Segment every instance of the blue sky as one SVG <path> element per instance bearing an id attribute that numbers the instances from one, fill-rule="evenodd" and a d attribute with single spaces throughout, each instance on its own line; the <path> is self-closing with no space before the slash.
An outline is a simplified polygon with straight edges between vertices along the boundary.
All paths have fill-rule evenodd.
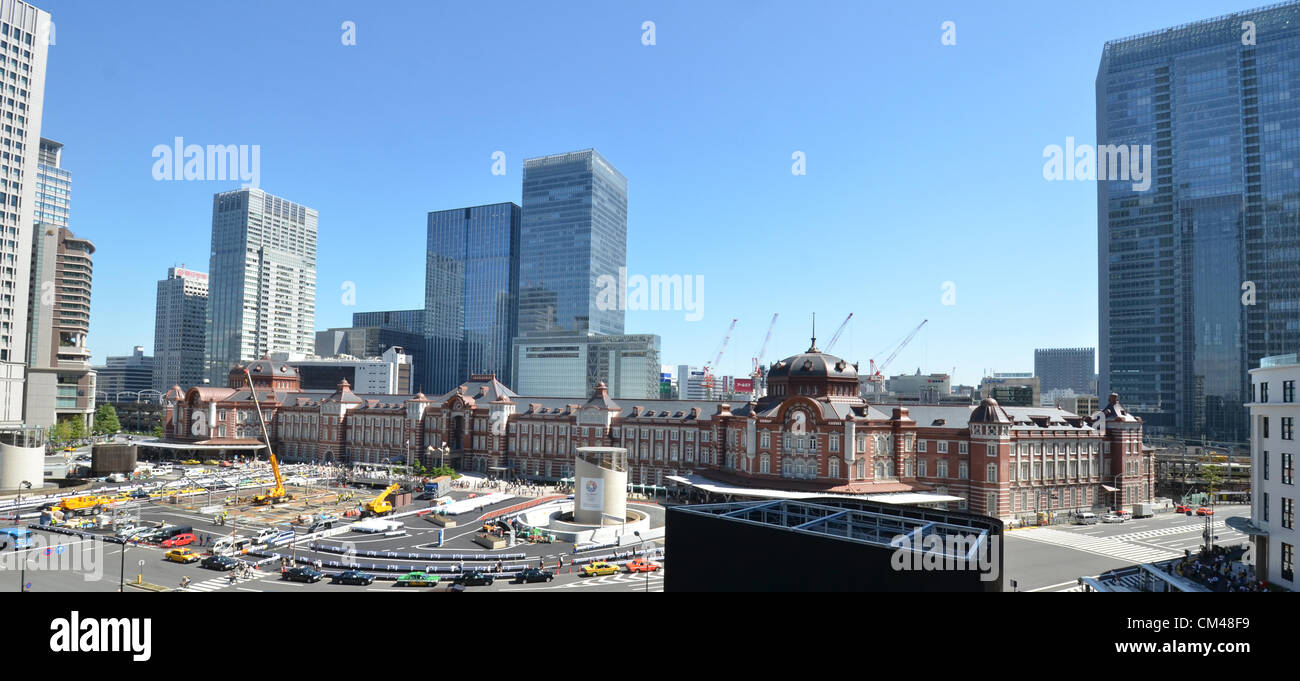
<path id="1" fill-rule="evenodd" d="M 36 0 L 57 25 L 47 73 L 43 135 L 65 143 L 64 164 L 73 174 L 71 229 L 97 243 L 89 345 L 97 362 L 142 344 L 152 352 L 155 284 L 172 264 L 207 271 L 212 195 L 238 183 L 154 181 L 152 149 L 181 135 L 187 143 L 261 145 L 261 188 L 319 210 L 317 329 L 349 325 L 352 311 L 422 307 L 425 212 L 519 199 L 522 159 L 594 146 L 629 178 L 628 272 L 704 277 L 704 318 L 688 323 L 685 312 L 629 312 L 627 332 L 661 334 L 664 363 L 703 364 L 711 358 L 733 316 L 740 320 L 719 371 L 746 374 L 774 311 L 781 315 L 764 360 L 771 361 L 807 348 L 811 312 L 817 312 L 821 346 L 850 311 L 855 316 L 833 352 L 866 365 L 924 319 L 930 321 L 890 370 L 955 371 L 958 382 L 973 383 L 984 369 L 1031 370 L 1034 347 L 1096 346 L 1096 190 L 1092 182 L 1047 182 L 1042 176 L 1044 146 L 1095 139 L 1094 81 L 1104 41 L 1255 7 L 1224 1 L 1048 3 L 504 2 L 221 2 Z M 940 44 L 944 21 L 956 23 L 956 46 Z M 506 153 L 507 175 L 492 175 L 492 153 Z M 806 176 L 791 174 L 793 152 L 806 154 Z M 655 46 L 642 45 L 642 23 L 655 22 Z M 341 44 L 345 20 L 356 25 L 356 45 Z M 356 284 L 356 306 L 343 303 L 345 281 Z M 942 304 L 944 281 L 955 284 L 955 305 Z"/>

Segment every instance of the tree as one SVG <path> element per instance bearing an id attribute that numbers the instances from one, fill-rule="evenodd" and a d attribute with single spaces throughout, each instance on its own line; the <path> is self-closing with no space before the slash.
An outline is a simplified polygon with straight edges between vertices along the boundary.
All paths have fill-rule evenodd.
<path id="1" fill-rule="evenodd" d="M 68 438 L 75 440 L 83 440 L 87 435 L 84 422 L 80 417 L 75 417 L 65 421 L 68 426 Z"/>
<path id="2" fill-rule="evenodd" d="M 118 419 L 115 408 L 110 404 L 103 404 L 98 407 L 94 418 L 93 431 L 97 434 L 112 434 L 121 430 L 121 425 Z"/>
<path id="3" fill-rule="evenodd" d="M 163 437 L 163 429 L 161 425 L 157 425 L 153 428 L 152 435 L 155 437 Z"/>
<path id="4" fill-rule="evenodd" d="M 1219 489 L 1223 481 L 1223 476 L 1220 467 L 1216 465 L 1210 465 L 1206 466 L 1202 466 L 1202 477 L 1206 483 L 1206 487 L 1210 497 L 1210 502 L 1213 502 L 1215 492 Z"/>
<path id="5" fill-rule="evenodd" d="M 57 444 L 61 445 L 71 439 L 71 431 L 67 420 L 60 420 L 51 430 L 50 435 L 50 439 Z"/>

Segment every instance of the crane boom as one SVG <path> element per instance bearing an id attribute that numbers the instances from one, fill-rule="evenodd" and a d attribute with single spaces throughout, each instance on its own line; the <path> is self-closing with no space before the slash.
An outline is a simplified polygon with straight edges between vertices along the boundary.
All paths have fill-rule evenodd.
<path id="1" fill-rule="evenodd" d="M 713 369 L 718 365 L 731 337 L 738 320 L 738 318 L 733 318 L 726 334 L 713 360 L 704 366 L 704 386 L 708 388 L 713 388 Z"/>
<path id="2" fill-rule="evenodd" d="M 884 380 L 883 372 L 899 353 L 915 336 L 919 331 L 929 320 L 925 319 L 919 324 L 904 338 L 884 361 L 878 364 L 874 359 L 870 360 L 870 369 L 868 377 L 868 381 L 877 384 L 883 384 Z"/>
<path id="3" fill-rule="evenodd" d="M 774 313 L 763 341 L 758 352 L 753 359 L 753 375 L 756 379 L 760 374 L 761 362 L 773 332 L 779 313 Z"/>
<path id="4" fill-rule="evenodd" d="M 829 342 L 826 347 L 826 352 L 829 352 L 841 336 L 843 332 L 853 315 L 851 312 L 837 330 Z"/>
<path id="5" fill-rule="evenodd" d="M 251 380 L 251 376 L 246 366 L 243 373 L 246 380 L 268 451 L 268 455 L 275 481 L 275 487 L 266 494 L 254 497 L 254 503 L 259 504 L 276 503 L 286 499 L 286 491 L 284 487 L 283 480 L 276 457 L 272 449 L 267 428 L 260 407 L 260 403 L 255 389 Z"/>

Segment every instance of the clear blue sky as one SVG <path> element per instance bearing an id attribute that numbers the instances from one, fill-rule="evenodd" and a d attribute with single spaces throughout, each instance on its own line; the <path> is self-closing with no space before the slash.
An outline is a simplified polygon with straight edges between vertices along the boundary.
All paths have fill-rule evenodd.
<path id="1" fill-rule="evenodd" d="M 187 143 L 261 145 L 261 188 L 319 210 L 317 329 L 349 325 L 352 311 L 422 307 L 426 211 L 520 199 L 521 161 L 528 157 L 595 147 L 629 178 L 628 265 L 631 273 L 704 276 L 704 319 L 687 323 L 682 312 L 629 312 L 627 332 L 661 334 L 664 363 L 702 364 L 711 358 L 732 316 L 740 319 L 720 372 L 746 374 L 773 312 L 782 314 L 765 359 L 773 360 L 807 348 L 810 312 L 816 312 L 822 346 L 849 311 L 855 318 L 833 352 L 865 363 L 927 317 L 930 323 L 890 368 L 897 371 L 951 371 L 970 384 L 985 370 L 1031 370 L 1034 347 L 1096 346 L 1096 212 L 1094 183 L 1043 180 L 1045 145 L 1095 141 L 1094 81 L 1104 41 L 1255 7 L 1227 1 L 828 3 L 750 2 L 222 2 L 34 0 L 57 24 L 47 75 L 43 135 L 65 143 L 64 164 L 73 174 L 71 229 L 96 243 L 90 343 L 96 363 L 140 344 L 152 352 L 155 284 L 172 264 L 207 270 L 212 193 L 237 187 L 233 182 L 158 182 L 151 175 L 153 147 L 182 135 Z M 492 153 L 507 154 L 507 175 L 491 175 Z M 342 45 L 342 22 L 356 22 L 356 46 Z M 794 151 L 806 153 L 807 175 L 790 173 Z M 944 21 L 956 22 L 956 46 L 940 42 Z M 655 46 L 642 45 L 642 21 L 655 21 Z M 356 306 L 342 304 L 343 282 L 356 282 Z M 941 305 L 943 282 L 955 282 L 956 305 Z"/>

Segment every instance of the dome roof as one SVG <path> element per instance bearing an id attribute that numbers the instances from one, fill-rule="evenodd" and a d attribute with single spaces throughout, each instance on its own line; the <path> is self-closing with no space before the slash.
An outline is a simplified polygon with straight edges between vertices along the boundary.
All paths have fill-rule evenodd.
<path id="1" fill-rule="evenodd" d="M 251 376 L 256 377 L 288 377 L 297 378 L 298 374 L 295 368 L 289 365 L 285 362 L 276 362 L 266 357 L 249 362 L 245 367 Z"/>
<path id="2" fill-rule="evenodd" d="M 771 366 L 767 375 L 769 379 L 780 377 L 809 378 L 837 378 L 857 380 L 858 374 L 856 366 L 839 357 L 819 351 L 814 340 L 812 345 L 806 352 L 792 356 L 777 362 Z"/>

